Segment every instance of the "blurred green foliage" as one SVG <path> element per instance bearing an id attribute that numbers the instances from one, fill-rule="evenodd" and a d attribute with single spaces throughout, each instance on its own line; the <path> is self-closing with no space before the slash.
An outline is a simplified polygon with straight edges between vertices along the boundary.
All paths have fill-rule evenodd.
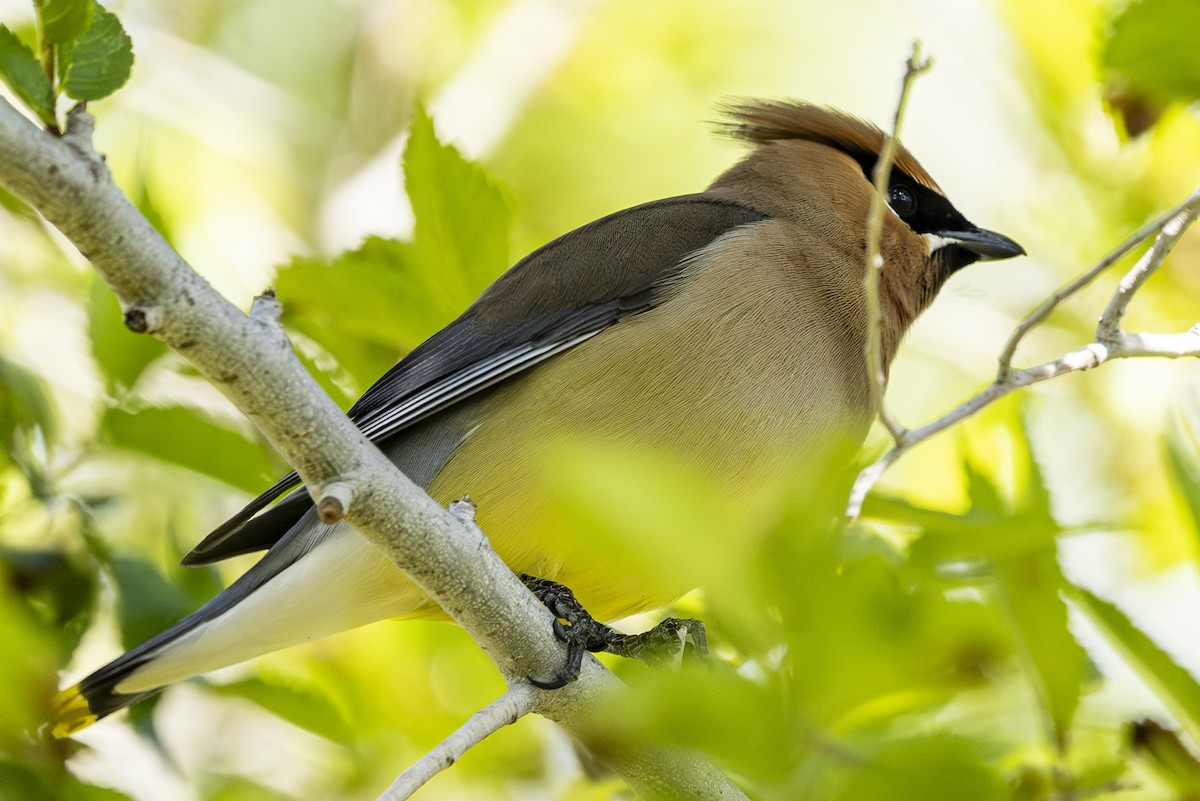
<path id="1" fill-rule="evenodd" d="M 734 509 L 692 466 L 648 459 L 637 464 L 598 447 L 584 465 L 565 457 L 546 465 L 545 490 L 563 535 L 605 542 L 628 582 L 670 571 L 703 587 L 678 605 L 709 623 L 714 662 L 676 672 L 613 661 L 631 687 L 581 744 L 597 758 L 633 742 L 687 744 L 707 752 L 759 799 L 1164 799 L 1197 797 L 1200 699 L 1195 652 L 1097 592 L 1068 556 L 1079 542 L 1120 539 L 1144 571 L 1194 570 L 1200 527 L 1200 412 L 1182 402 L 1165 426 L 1128 397 L 1137 379 L 1102 384 L 1099 374 L 1058 384 L 1072 421 L 1111 450 L 1093 449 L 1054 416 L 1052 391 L 1031 402 L 1009 401 L 968 422 L 959 438 L 912 454 L 916 470 L 870 497 L 862 523 L 837 527 L 845 475 L 801 462 L 749 512 Z M 248 265 L 256 247 L 239 226 L 285 225 L 291 252 L 271 278 L 302 359 L 343 407 L 402 355 L 451 319 L 517 256 L 570 226 L 677 186 L 674 162 L 697 162 L 697 183 L 716 169 L 713 155 L 663 134 L 669 120 L 710 105 L 740 77 L 780 68 L 769 52 L 830 38 L 796 24 L 807 4 L 753 8 L 725 1 L 601 4 L 531 96 L 518 104 L 486 168 L 434 133 L 440 118 L 420 106 L 495 42 L 487 38 L 513 4 L 499 0 L 425 3 L 395 26 L 383 4 L 216 0 L 158 4 L 138 22 L 153 34 L 130 87 L 95 108 L 121 185 L 164 235 L 233 295 L 262 289 Z M 462 631 L 437 623 L 371 626 L 190 683 L 66 743 L 42 735 L 61 670 L 74 678 L 203 604 L 233 573 L 176 566 L 193 542 L 283 469 L 276 456 L 156 340 L 130 334 L 108 289 L 13 199 L 0 192 L 0 447 L 0 766 L 0 800 L 160 798 L 168 791 L 129 777 L 151 763 L 198 801 L 305 798 L 367 799 L 503 688 L 491 664 Z M 1038 123 L 1042 182 L 1028 199 L 1027 231 L 1045 255 L 1026 299 L 1039 299 L 1098 242 L 1111 242 L 1186 192 L 1200 173 L 1200 123 L 1181 105 L 1195 99 L 1200 50 L 1190 45 L 1191 0 L 1143 0 L 1114 8 L 1088 0 L 1000 3 L 1015 61 L 1006 68 Z M 0 30 L 0 74 L 46 125 L 56 121 L 55 91 L 93 99 L 123 84 L 133 56 L 116 16 L 87 0 L 41 0 L 42 34 L 16 19 Z M 624 790 L 601 770 L 588 778 L 554 727 L 532 718 L 492 736 L 422 792 L 426 798 L 614 798 Z M 368 237 L 346 251 L 325 255 L 315 230 L 335 188 L 402 130 L 409 131 L 401 160 L 412 235 Z M 1192 236 L 1138 301 L 1136 324 L 1179 331 L 1195 322 L 1198 248 Z M 1088 337 L 1095 306 L 1068 306 L 1042 349 Z M 1146 135 L 1116 153 L 1097 147 L 1096 121 Z M 211 93 L 242 97 L 250 113 L 223 117 L 199 101 Z M 156 37 L 192 45 L 177 63 L 152 46 Z M 937 384 L 933 410 L 954 401 L 954 389 Z M 45 44 L 58 48 L 57 72 L 44 70 Z M 174 84 L 187 60 L 204 78 Z M 1151 702 L 1129 700 L 1125 673 Z M 1153 110 L 1131 124 L 1134 106 Z"/>
<path id="2" fill-rule="evenodd" d="M 1102 60 L 1108 86 L 1108 96 L 1133 133 L 1142 133 L 1169 104 L 1190 103 L 1200 99 L 1200 62 L 1195 58 L 1192 35 L 1200 26 L 1200 5 L 1189 0 L 1140 0 L 1127 4 L 1112 20 L 1104 42 Z"/>

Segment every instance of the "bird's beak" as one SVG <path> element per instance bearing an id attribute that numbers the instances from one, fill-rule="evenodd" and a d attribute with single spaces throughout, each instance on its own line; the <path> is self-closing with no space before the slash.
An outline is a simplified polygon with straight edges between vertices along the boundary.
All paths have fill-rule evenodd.
<path id="1" fill-rule="evenodd" d="M 977 228 L 963 231 L 946 231 L 938 232 L 937 236 L 961 247 L 979 256 L 981 260 L 996 260 L 1025 255 L 1024 249 L 1012 239 L 995 232 Z"/>

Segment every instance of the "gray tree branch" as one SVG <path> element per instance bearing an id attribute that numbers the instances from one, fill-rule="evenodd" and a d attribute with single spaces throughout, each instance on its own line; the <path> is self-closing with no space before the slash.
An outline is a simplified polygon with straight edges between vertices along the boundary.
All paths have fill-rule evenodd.
<path id="1" fill-rule="evenodd" d="M 432 778 L 451 766 L 469 750 L 495 731 L 516 721 L 533 710 L 538 692 L 537 688 L 527 683 L 513 684 L 500 698 L 477 712 L 457 730 L 415 764 L 401 774 L 376 801 L 405 801 Z"/>
<path id="2" fill-rule="evenodd" d="M 120 299 L 128 328 L 156 336 L 189 361 L 257 425 L 302 477 L 327 520 L 344 517 L 400 567 L 476 639 L 496 663 L 510 684 L 523 683 L 527 675 L 550 675 L 561 663 L 564 651 L 551 632 L 551 616 L 494 553 L 480 529 L 449 514 L 410 481 L 373 446 L 319 388 L 298 362 L 278 322 L 277 302 L 267 296 L 257 300 L 253 315 L 243 314 L 196 274 L 154 229 L 113 182 L 101 156 L 91 147 L 92 119 L 81 107 L 69 112 L 66 136 L 42 131 L 0 97 L 0 181 L 60 230 L 97 269 Z M 745 797 L 714 765 L 693 753 L 634 749 L 609 756 L 612 767 L 646 797 L 713 799 Z M 620 683 L 594 659 L 588 658 L 578 681 L 563 690 L 537 693 L 533 708 L 578 737 Z"/>

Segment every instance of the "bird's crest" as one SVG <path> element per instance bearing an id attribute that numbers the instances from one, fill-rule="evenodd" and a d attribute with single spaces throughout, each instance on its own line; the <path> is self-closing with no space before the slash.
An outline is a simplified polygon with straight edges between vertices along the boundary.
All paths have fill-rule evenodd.
<path id="1" fill-rule="evenodd" d="M 745 100 L 723 105 L 722 110 L 730 120 L 722 124 L 723 130 L 730 135 L 757 144 L 764 144 L 776 140 L 798 139 L 821 143 L 841 150 L 862 162 L 864 158 L 873 161 L 882 151 L 887 135 L 874 125 L 862 119 L 828 107 L 796 101 L 783 100 L 767 101 Z M 941 190 L 916 159 L 901 143 L 897 145 L 894 165 L 919 183 L 941 194 Z"/>

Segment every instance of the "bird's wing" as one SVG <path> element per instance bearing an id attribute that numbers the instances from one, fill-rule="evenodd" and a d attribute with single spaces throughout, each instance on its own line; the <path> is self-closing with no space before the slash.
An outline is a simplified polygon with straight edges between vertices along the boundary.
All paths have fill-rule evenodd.
<path id="1" fill-rule="evenodd" d="M 373 442 L 382 443 L 417 422 L 580 343 L 628 316 L 656 306 L 687 256 L 702 249 L 735 227 L 764 220 L 766 215 L 740 204 L 703 195 L 689 195 L 649 203 L 607 216 L 560 237 L 527 256 L 499 278 L 462 315 L 403 358 L 381 378 L 350 408 L 348 415 Z M 199 565 L 272 546 L 312 504 L 307 494 L 297 491 L 269 509 L 272 502 L 301 483 L 293 471 L 206 537 L 184 560 L 184 564 Z"/>

